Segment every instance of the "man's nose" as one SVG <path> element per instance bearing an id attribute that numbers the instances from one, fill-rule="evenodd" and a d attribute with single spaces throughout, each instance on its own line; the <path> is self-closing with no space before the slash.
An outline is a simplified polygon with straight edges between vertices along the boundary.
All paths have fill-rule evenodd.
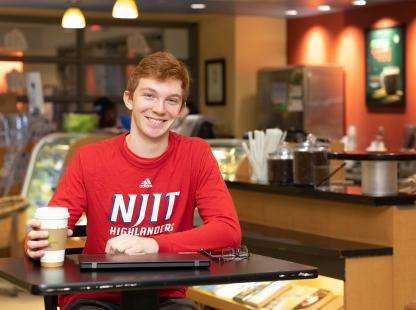
<path id="1" fill-rule="evenodd" d="M 154 103 L 153 108 L 152 110 L 157 113 L 164 113 L 165 109 L 165 103 L 163 99 L 159 99 Z"/>

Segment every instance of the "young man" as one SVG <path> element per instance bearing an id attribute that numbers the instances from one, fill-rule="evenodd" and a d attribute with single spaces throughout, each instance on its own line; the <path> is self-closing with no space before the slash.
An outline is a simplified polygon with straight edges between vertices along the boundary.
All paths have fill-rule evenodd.
<path id="1" fill-rule="evenodd" d="M 84 253 L 122 253 L 131 254 L 164 252 L 197 251 L 201 249 L 220 249 L 226 247 L 239 247 L 241 239 L 240 227 L 232 201 L 208 144 L 201 139 L 184 137 L 169 131 L 185 105 L 189 84 L 189 75 L 185 65 L 167 52 L 158 52 L 144 58 L 135 69 L 130 78 L 123 98 L 126 106 L 132 113 L 131 131 L 117 137 L 82 147 L 71 162 L 60 182 L 49 205 L 67 207 L 70 213 L 69 228 L 73 228 L 81 214 L 85 212 L 88 218 L 87 237 Z M 31 219 L 26 252 L 30 258 L 39 259 L 48 243 L 47 232 L 39 230 L 39 222 Z M 93 299 L 111 304 L 119 304 L 119 293 L 92 293 L 60 296 L 59 304 L 66 309 L 84 309 L 76 305 L 80 299 Z M 185 298 L 185 288 L 161 290 L 161 309 L 195 309 Z M 203 225 L 193 229 L 193 216 L 195 206 L 204 221 Z"/>

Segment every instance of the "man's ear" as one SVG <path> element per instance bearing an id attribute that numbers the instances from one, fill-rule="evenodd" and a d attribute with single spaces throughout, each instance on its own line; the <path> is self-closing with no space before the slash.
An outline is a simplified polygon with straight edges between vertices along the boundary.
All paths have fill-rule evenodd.
<path id="1" fill-rule="evenodd" d="M 184 102 L 183 103 L 180 109 L 180 113 L 183 113 L 186 109 L 187 106 L 186 101 Z"/>
<path id="2" fill-rule="evenodd" d="M 133 108 L 133 101 L 132 94 L 128 91 L 126 91 L 128 90 L 124 91 L 123 96 L 123 100 L 125 105 L 127 109 L 132 110 Z"/>
<path id="3" fill-rule="evenodd" d="M 186 105 L 186 103 L 184 103 L 181 108 L 179 113 L 179 117 L 184 117 L 188 115 L 189 114 L 189 110 Z"/>

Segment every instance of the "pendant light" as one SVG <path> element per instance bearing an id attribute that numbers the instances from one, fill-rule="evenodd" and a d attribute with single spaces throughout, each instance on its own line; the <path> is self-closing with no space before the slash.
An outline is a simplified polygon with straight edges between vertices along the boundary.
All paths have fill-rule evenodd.
<path id="1" fill-rule="evenodd" d="M 63 28 L 69 28 L 74 29 L 85 28 L 86 25 L 85 18 L 82 12 L 79 8 L 75 7 L 74 4 L 78 1 L 72 1 L 72 6 L 67 9 L 64 14 L 62 20 L 61 24 Z"/>
<path id="2" fill-rule="evenodd" d="M 134 19 L 138 17 L 138 9 L 135 0 L 117 0 L 113 6 L 112 15 L 115 18 L 130 19 Z"/>

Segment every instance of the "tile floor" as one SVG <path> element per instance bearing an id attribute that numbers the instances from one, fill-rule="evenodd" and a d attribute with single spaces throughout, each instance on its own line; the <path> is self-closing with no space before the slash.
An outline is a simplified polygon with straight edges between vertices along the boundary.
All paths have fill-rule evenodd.
<path id="1" fill-rule="evenodd" d="M 0 309 L 15 310 L 44 310 L 43 297 L 41 296 L 35 296 L 25 292 L 18 290 L 16 296 L 12 296 L 14 292 L 16 292 L 13 288 L 13 286 L 6 282 L 2 280 L 0 282 Z"/>
<path id="2" fill-rule="evenodd" d="M 43 297 L 39 296 L 34 296 L 27 293 L 22 293 L 20 291 L 17 297 L 11 297 L 0 295 L 0 308 L 10 310 L 44 310 Z"/>

